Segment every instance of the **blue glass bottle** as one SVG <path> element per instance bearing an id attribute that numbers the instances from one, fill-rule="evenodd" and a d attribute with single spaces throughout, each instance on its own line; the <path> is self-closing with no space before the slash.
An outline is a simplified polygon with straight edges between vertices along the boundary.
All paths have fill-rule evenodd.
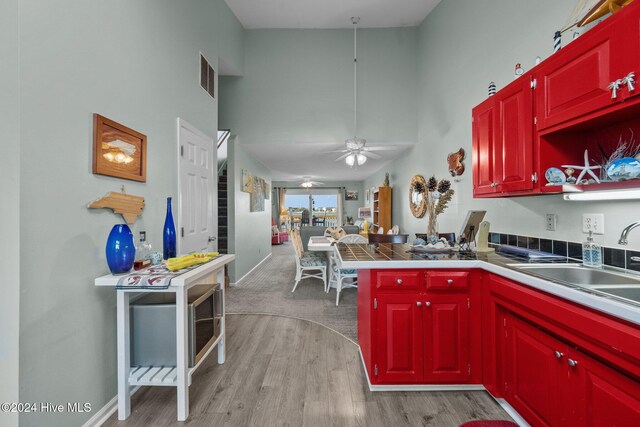
<path id="1" fill-rule="evenodd" d="M 172 197 L 167 197 L 167 211 L 164 225 L 163 234 L 163 258 L 166 260 L 170 258 L 176 257 L 176 231 L 172 213 L 171 204 Z"/>
<path id="2" fill-rule="evenodd" d="M 126 273 L 132 269 L 135 256 L 135 248 L 133 235 L 127 224 L 117 224 L 112 229 L 108 237 L 106 247 L 106 257 L 109 268 L 112 274 L 119 274 Z"/>

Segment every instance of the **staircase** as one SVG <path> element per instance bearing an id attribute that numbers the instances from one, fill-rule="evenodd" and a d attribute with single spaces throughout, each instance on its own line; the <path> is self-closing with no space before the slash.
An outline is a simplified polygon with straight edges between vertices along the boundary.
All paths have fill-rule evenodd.
<path id="1" fill-rule="evenodd" d="M 218 198 L 218 251 L 224 254 L 228 253 L 228 215 L 227 192 L 228 194 L 227 168 L 226 163 L 222 171 L 218 176 L 218 192 L 217 190 Z"/>

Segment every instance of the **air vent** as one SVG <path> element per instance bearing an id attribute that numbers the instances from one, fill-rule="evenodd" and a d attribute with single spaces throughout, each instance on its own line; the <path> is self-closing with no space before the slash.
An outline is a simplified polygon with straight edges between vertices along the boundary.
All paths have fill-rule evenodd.
<path id="1" fill-rule="evenodd" d="M 205 57 L 200 53 L 200 85 L 211 97 L 215 99 L 215 71 Z"/>

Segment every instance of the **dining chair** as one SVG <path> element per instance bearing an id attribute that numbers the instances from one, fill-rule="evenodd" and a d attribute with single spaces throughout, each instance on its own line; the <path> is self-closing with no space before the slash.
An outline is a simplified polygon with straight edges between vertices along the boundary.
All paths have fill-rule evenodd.
<path id="1" fill-rule="evenodd" d="M 343 288 L 357 288 L 357 269 L 343 269 L 340 264 L 336 249 L 331 256 L 331 267 L 329 284 L 327 287 L 327 292 L 328 292 L 330 284 L 335 283 L 336 289 L 336 306 L 339 305 L 340 294 Z M 368 243 L 368 239 L 365 237 L 358 234 L 349 234 L 340 238 L 337 243 L 353 244 L 364 243 Z M 345 280 L 349 280 L 349 282 L 345 282 Z"/>
<path id="2" fill-rule="evenodd" d="M 338 238 L 345 236 L 347 234 L 343 228 L 339 226 L 330 226 L 325 229 L 324 233 L 324 237 L 336 238 L 333 236 L 339 236 Z"/>
<path id="3" fill-rule="evenodd" d="M 294 292 L 301 280 L 309 278 L 315 278 L 323 280 L 324 289 L 326 290 L 328 286 L 327 277 L 327 260 L 320 257 L 308 254 L 308 255 L 305 254 L 299 230 L 293 230 L 291 236 L 294 248 L 296 265 L 295 283 L 292 292 Z"/>

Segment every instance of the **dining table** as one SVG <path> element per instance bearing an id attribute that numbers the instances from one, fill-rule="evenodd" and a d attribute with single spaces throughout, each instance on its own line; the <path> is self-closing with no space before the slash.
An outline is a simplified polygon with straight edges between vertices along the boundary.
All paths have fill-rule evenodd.
<path id="1" fill-rule="evenodd" d="M 335 246 L 336 240 L 330 237 L 324 236 L 311 236 L 307 244 L 308 251 L 321 252 L 327 252 L 327 271 L 329 279 L 329 287 L 336 288 L 335 281 L 331 280 L 332 276 L 331 272 L 332 272 L 333 255 L 335 251 Z"/>

